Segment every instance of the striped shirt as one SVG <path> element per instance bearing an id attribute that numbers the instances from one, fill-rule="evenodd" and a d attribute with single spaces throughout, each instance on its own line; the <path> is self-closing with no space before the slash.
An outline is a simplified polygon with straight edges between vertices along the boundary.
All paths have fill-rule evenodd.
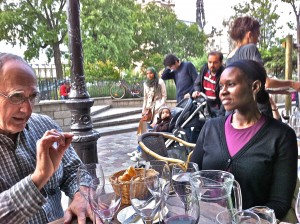
<path id="1" fill-rule="evenodd" d="M 204 77 L 203 84 L 203 88 L 204 86 L 205 93 L 208 99 L 212 100 L 216 100 L 216 96 L 215 92 L 216 86 L 216 78 L 215 74 L 214 76 L 209 73 L 211 72 L 207 72 Z"/>
<path id="2" fill-rule="evenodd" d="M 57 219 L 63 217 L 64 213 L 61 204 L 61 190 L 65 192 L 71 199 L 78 190 L 76 179 L 76 171 L 81 162 L 74 149 L 71 146 L 65 153 L 58 169 L 45 186 L 40 191 L 33 183 L 30 176 L 35 169 L 36 163 L 36 143 L 43 135 L 47 130 L 54 129 L 62 131 L 48 116 L 42 115 L 38 115 L 33 113 L 31 117 L 28 121 L 25 129 L 19 133 L 16 143 L 6 136 L 0 134 L 0 222 L 5 224 L 16 223 L 20 224 L 22 223 L 43 224 Z"/>

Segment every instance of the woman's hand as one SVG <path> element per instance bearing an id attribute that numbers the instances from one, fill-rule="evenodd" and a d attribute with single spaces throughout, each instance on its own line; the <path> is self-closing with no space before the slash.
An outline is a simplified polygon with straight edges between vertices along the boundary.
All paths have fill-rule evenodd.
<path id="1" fill-rule="evenodd" d="M 291 86 L 291 87 L 297 91 L 298 92 L 300 92 L 300 82 L 294 81 L 292 81 Z"/>

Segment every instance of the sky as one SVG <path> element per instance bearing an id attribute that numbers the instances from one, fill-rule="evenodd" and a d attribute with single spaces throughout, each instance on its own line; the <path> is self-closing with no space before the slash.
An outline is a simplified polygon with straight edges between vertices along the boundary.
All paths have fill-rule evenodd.
<path id="1" fill-rule="evenodd" d="M 243 1 L 239 0 L 204 0 L 204 4 L 205 12 L 206 23 L 204 31 L 209 34 L 213 25 L 215 28 L 222 29 L 222 23 L 223 19 L 228 17 L 233 14 L 232 6 L 238 3 Z M 175 12 L 179 19 L 187 21 L 196 21 L 195 11 L 196 13 L 196 0 L 174 0 L 175 4 Z M 295 17 L 293 13 L 289 14 L 291 10 L 291 6 L 285 3 L 279 3 L 278 12 L 281 16 L 278 23 L 281 25 L 285 24 L 285 21 L 288 20 L 294 21 Z M 18 55 L 23 56 L 23 51 L 16 47 L 12 48 L 11 46 L 7 46 L 4 42 L 0 42 L 0 52 L 2 51 L 14 53 Z M 289 30 L 283 32 L 282 36 L 293 33 Z M 43 63 L 47 60 L 45 58 L 41 58 L 41 63 Z M 281 0 L 277 0 L 278 3 Z"/>
<path id="2" fill-rule="evenodd" d="M 244 2 L 240 0 L 204 0 L 204 4 L 206 23 L 205 29 L 209 30 L 213 26 L 217 28 L 222 28 L 222 22 L 224 18 L 229 18 L 234 12 L 231 7 L 239 3 Z M 175 12 L 179 19 L 190 21 L 195 21 L 196 19 L 195 11 L 196 5 L 196 0 L 175 0 Z M 284 25 L 285 21 L 290 20 L 294 21 L 295 17 L 293 13 L 290 16 L 289 14 L 291 11 L 291 6 L 285 3 L 283 3 L 279 0 L 277 0 L 278 6 L 277 13 L 281 15 L 279 19 L 279 24 Z"/>

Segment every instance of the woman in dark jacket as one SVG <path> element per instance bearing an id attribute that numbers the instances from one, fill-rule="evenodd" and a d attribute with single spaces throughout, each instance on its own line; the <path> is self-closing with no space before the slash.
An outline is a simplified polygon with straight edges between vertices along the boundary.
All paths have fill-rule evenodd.
<path id="1" fill-rule="evenodd" d="M 191 158 L 191 162 L 196 162 L 201 170 L 223 170 L 232 173 L 241 186 L 243 209 L 247 209 L 254 206 L 265 206 L 274 209 L 277 219 L 282 220 L 291 209 L 293 194 L 295 190 L 297 178 L 297 164 L 298 156 L 297 141 L 295 133 L 293 129 L 280 121 L 265 115 L 259 111 L 257 103 L 266 103 L 269 99 L 269 95 L 265 90 L 266 72 L 262 65 L 255 61 L 247 60 L 240 60 L 232 63 L 226 67 L 221 76 L 220 81 L 220 91 L 219 95 L 222 103 L 227 111 L 235 111 L 227 116 L 215 118 L 207 120 L 201 131 Z M 297 220 L 285 220 L 295 224 Z"/>

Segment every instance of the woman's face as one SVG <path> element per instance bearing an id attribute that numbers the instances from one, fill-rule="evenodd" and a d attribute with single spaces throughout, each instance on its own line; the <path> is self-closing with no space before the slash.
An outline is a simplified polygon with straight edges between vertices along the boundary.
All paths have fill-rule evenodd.
<path id="1" fill-rule="evenodd" d="M 231 111 L 236 109 L 240 110 L 252 108 L 254 100 L 253 95 L 252 86 L 247 80 L 247 79 L 240 69 L 233 67 L 229 67 L 224 70 L 220 78 L 220 82 L 219 83 L 220 87 L 220 91 L 219 95 L 222 103 L 224 106 L 226 111 Z"/>
<path id="2" fill-rule="evenodd" d="M 154 79 L 154 75 L 155 77 L 154 73 L 153 73 L 150 71 L 146 71 L 147 79 L 151 80 Z"/>

